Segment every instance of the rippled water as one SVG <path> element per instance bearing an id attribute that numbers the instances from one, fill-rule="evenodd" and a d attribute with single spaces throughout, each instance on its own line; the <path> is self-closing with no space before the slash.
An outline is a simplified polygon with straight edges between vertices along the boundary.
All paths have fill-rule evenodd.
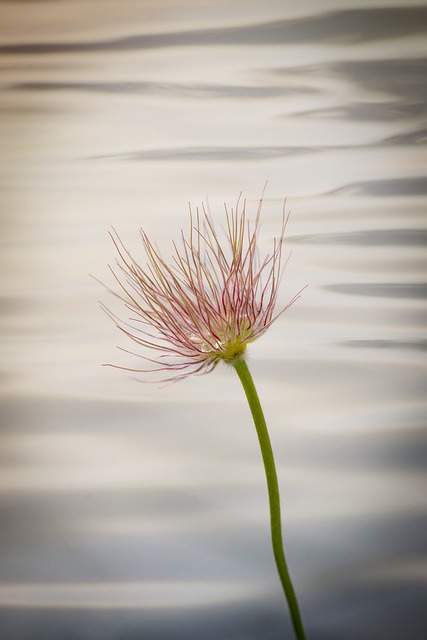
<path id="1" fill-rule="evenodd" d="M 266 247 L 278 229 L 284 196 L 291 211 L 287 245 L 293 252 L 280 298 L 284 303 L 308 282 L 303 296 L 250 351 L 251 366 L 263 401 L 276 454 L 283 500 L 285 544 L 310 640 L 423 640 L 427 634 L 424 597 L 426 584 L 426 429 L 426 136 L 427 6 L 394 2 L 322 2 L 299 2 L 165 2 L 89 2 L 4 2 L 0 4 L 2 251 L 2 348 L 0 635 L 6 640 L 35 639 L 276 640 L 292 636 L 270 550 L 266 488 L 256 437 L 239 383 L 226 368 L 167 388 L 138 384 L 122 372 L 99 366 L 104 362 L 130 363 L 115 347 L 121 338 L 96 305 L 103 292 L 89 272 L 106 281 L 113 251 L 106 231 L 113 225 L 128 245 L 138 250 L 137 230 L 142 225 L 167 253 L 171 241 L 187 223 L 188 200 L 195 206 L 207 198 L 216 218 L 244 192 L 251 212 L 267 180 L 262 235 Z"/>

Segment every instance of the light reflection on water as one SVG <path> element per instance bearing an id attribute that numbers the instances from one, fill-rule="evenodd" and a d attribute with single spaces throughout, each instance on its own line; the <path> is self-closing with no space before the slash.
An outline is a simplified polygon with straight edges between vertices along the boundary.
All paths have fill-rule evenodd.
<path id="1" fill-rule="evenodd" d="M 134 383 L 120 372 L 98 366 L 104 362 L 125 362 L 114 346 L 120 338 L 96 307 L 102 292 L 88 272 L 106 280 L 113 253 L 106 232 L 113 225 L 131 248 L 137 247 L 136 232 L 141 225 L 166 251 L 187 220 L 187 200 L 196 205 L 207 197 L 216 216 L 244 190 L 251 209 L 268 178 L 262 234 L 266 244 L 279 227 L 284 195 L 292 211 L 287 243 L 293 254 L 280 298 L 283 303 L 308 282 L 303 298 L 250 351 L 251 364 L 265 407 L 275 449 L 283 497 L 285 544 L 310 637 L 319 640 L 424 639 L 427 627 L 421 593 L 425 577 L 425 406 L 426 84 L 426 7 L 400 7 L 396 1 L 376 10 L 329 1 L 321 15 L 315 2 L 298 3 L 143 3 L 111 3 L 101 12 L 99 3 L 38 3 L 25 14 L 25 2 L 0 6 L 2 21 L 0 119 L 4 154 L 0 167 L 2 191 L 1 319 L 3 343 L 0 496 L 1 522 L 0 635 L 6 639 L 85 638 L 275 639 L 292 636 L 270 551 L 266 490 L 256 439 L 238 383 L 226 369 L 167 388 Z"/>

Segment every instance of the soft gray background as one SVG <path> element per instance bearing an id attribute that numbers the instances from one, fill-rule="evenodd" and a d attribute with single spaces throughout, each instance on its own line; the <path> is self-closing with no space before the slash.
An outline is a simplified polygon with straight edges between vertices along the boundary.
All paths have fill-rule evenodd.
<path id="1" fill-rule="evenodd" d="M 113 224 L 128 245 L 138 251 L 137 229 L 142 225 L 166 252 L 187 222 L 188 200 L 195 206 L 207 197 L 216 220 L 221 220 L 224 200 L 232 206 L 243 189 L 251 212 L 268 179 L 261 242 L 266 251 L 278 229 L 284 196 L 292 212 L 287 243 L 293 254 L 280 295 L 283 304 L 308 282 L 304 296 L 250 351 L 250 362 L 265 408 L 276 455 L 282 491 L 285 543 L 310 640 L 423 640 L 426 636 L 425 454 L 426 138 L 427 6 L 423 3 L 352 1 L 142 1 L 0 2 L 1 252 L 2 351 L 0 633 L 3 640 L 135 640 L 278 640 L 292 636 L 270 549 L 266 487 L 255 432 L 236 376 L 224 367 L 207 376 L 164 388 L 135 382 L 123 372 L 99 366 L 104 362 L 135 363 L 115 348 L 126 345 L 96 303 L 105 294 L 89 273 L 109 282 L 107 263 L 115 259 L 107 231 Z"/>

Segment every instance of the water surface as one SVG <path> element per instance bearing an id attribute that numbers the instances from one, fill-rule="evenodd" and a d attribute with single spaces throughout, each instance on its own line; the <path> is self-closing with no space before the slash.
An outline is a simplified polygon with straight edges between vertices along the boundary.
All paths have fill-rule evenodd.
<path id="1" fill-rule="evenodd" d="M 252 212 L 267 180 L 261 243 L 266 250 L 280 223 L 284 197 L 291 212 L 287 245 L 292 254 L 279 301 L 283 304 L 308 282 L 304 295 L 250 351 L 250 362 L 265 408 L 277 459 L 283 501 L 285 544 L 310 640 L 421 640 L 425 638 L 426 414 L 426 130 L 427 8 L 423 3 L 367 2 L 277 2 L 65 2 L 8 2 L 0 5 L 0 124 L 2 136 L 1 295 L 2 349 L 0 635 L 7 640 L 185 639 L 274 640 L 292 636 L 270 549 L 266 488 L 255 434 L 239 383 L 226 368 L 170 387 L 143 385 L 100 363 L 135 364 L 115 347 L 126 345 L 96 303 L 106 295 L 88 273 L 108 282 L 107 264 L 115 259 L 107 231 L 112 225 L 137 254 L 139 229 L 142 225 L 167 254 L 181 227 L 186 227 L 189 200 L 194 208 L 205 201 L 220 222 L 224 201 L 233 206 L 242 190 Z"/>

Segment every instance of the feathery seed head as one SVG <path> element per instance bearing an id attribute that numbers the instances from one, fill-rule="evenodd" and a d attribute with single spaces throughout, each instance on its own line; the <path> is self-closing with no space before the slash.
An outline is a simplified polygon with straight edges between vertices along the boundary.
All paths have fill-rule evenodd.
<path id="1" fill-rule="evenodd" d="M 143 266 L 135 261 L 115 232 L 111 234 L 117 253 L 116 268 L 111 270 L 119 287 L 119 292 L 109 291 L 124 304 L 130 315 L 127 320 L 122 320 L 104 307 L 119 329 L 137 345 L 157 351 L 157 357 L 149 358 L 144 351 L 133 354 L 156 364 L 155 370 L 171 373 L 165 380 L 176 380 L 192 374 L 202 374 L 211 371 L 220 361 L 229 362 L 244 356 L 248 344 L 263 335 L 277 317 L 299 297 L 300 292 L 282 309 L 275 313 L 278 290 L 284 267 L 283 258 L 283 243 L 287 217 L 283 214 L 279 235 L 274 239 L 271 253 L 260 259 L 257 245 L 262 202 L 261 197 L 253 225 L 246 218 L 246 202 L 239 197 L 236 208 L 229 211 L 225 206 L 225 229 L 220 237 L 210 214 L 204 207 L 193 215 L 190 207 L 190 228 L 188 236 L 181 232 L 180 244 L 174 244 L 174 252 L 171 263 L 166 262 L 143 230 L 139 231 L 147 262 Z M 118 367 L 141 373 L 148 370 Z"/>

